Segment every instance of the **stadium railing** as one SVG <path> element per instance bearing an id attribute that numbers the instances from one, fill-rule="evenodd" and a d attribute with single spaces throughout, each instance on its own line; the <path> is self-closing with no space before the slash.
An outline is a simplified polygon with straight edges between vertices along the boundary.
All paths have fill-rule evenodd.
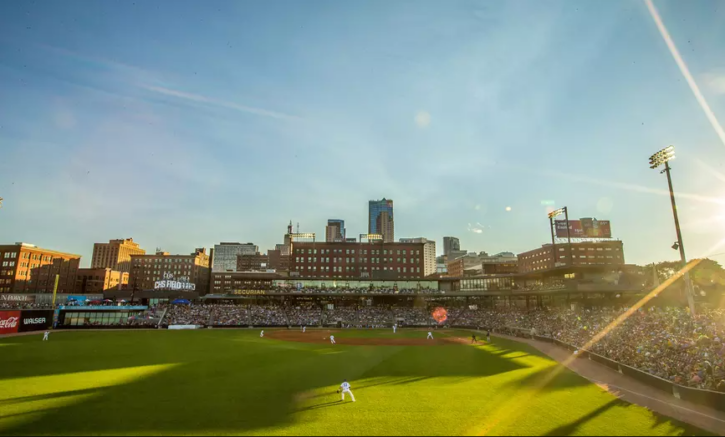
<path id="1" fill-rule="evenodd" d="M 553 343 L 560 347 L 564 348 L 571 351 L 578 351 L 577 355 L 578 359 L 589 359 L 635 379 L 651 387 L 667 392 L 680 399 L 685 400 L 700 405 L 710 407 L 725 413 L 725 393 L 683 386 L 661 378 L 651 374 L 577 347 L 550 337 L 532 336 L 529 332 L 528 336 L 522 329 L 517 329 L 522 337 L 529 338 L 548 343 Z"/>

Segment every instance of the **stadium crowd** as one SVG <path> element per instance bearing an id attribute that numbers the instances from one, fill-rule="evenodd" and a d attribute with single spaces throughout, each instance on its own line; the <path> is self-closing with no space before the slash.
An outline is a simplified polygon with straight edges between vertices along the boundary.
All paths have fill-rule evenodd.
<path id="1" fill-rule="evenodd" d="M 549 337 L 592 352 L 675 383 L 692 387 L 725 392 L 725 312 L 721 310 L 701 310 L 694 319 L 682 308 L 657 308 L 641 309 L 607 332 L 598 342 L 588 345 L 594 336 L 605 329 L 627 309 L 604 308 L 584 310 L 560 308 L 529 310 L 520 307 L 478 308 L 474 306 L 469 308 L 454 307 L 447 310 L 447 318 L 442 325 L 478 328 L 504 334 Z M 399 326 L 431 326 L 439 324 L 431 317 L 432 309 L 423 307 L 371 306 L 331 306 L 326 308 L 316 303 L 305 302 L 297 304 L 277 305 L 213 305 L 207 304 L 162 306 L 150 310 L 148 318 L 125 321 L 130 326 L 155 326 L 165 310 L 164 325 L 233 326 L 300 326 L 389 327 L 395 324 Z M 49 305 L 13 302 L 0 304 L 0 309 L 50 309 Z"/>
<path id="2" fill-rule="evenodd" d="M 441 294 L 441 290 L 430 288 L 405 288 L 401 289 L 397 288 L 364 288 L 342 287 L 334 287 L 330 288 L 322 287 L 303 287 L 301 288 L 276 286 L 271 288 L 271 292 L 284 293 L 317 294 L 361 294 L 384 295 L 405 295 L 424 294 L 428 295 L 433 294 Z"/>
<path id="3" fill-rule="evenodd" d="M 28 303 L 24 302 L 0 302 L 0 309 L 5 310 L 20 310 L 43 309 L 53 309 L 53 306 L 50 304 Z"/>
<path id="4" fill-rule="evenodd" d="M 170 305 L 164 321 L 165 325 L 231 326 L 305 326 L 338 325 L 346 327 L 362 327 L 366 328 L 387 327 L 393 324 L 417 326 L 429 326 L 437 324 L 431 316 L 427 308 L 407 308 L 372 306 L 340 306 L 324 311 L 319 305 L 309 304 L 287 306 L 277 305 L 250 305 L 246 306 L 229 304 L 219 305 Z"/>
<path id="5" fill-rule="evenodd" d="M 725 391 L 725 312 L 704 310 L 693 319 L 684 310 L 676 308 L 652 308 L 639 311 L 611 330 L 598 342 L 587 347 L 589 351 L 679 384 L 697 388 Z M 219 326 L 313 326 L 337 324 L 346 327 L 387 327 L 397 324 L 401 326 L 429 326 L 437 324 L 428 308 L 377 306 L 341 306 L 325 310 L 313 303 L 299 306 L 254 305 L 250 306 L 225 305 L 171 306 L 167 318 L 166 324 L 191 324 Z M 531 311 L 514 308 L 481 309 L 449 308 L 445 325 L 475 327 L 505 334 L 549 337 L 580 348 L 588 344 L 593 337 L 621 315 L 625 309 L 572 310 L 568 309 L 542 309 Z"/>
<path id="6" fill-rule="evenodd" d="M 513 309 L 480 310 L 454 309 L 449 311 L 449 324 L 457 326 L 478 326 L 498 332 L 516 335 L 535 335 L 552 338 L 579 348 L 587 347 L 589 351 L 672 382 L 692 387 L 725 392 L 725 313 L 720 310 L 703 310 L 694 318 L 690 317 L 686 310 L 675 308 L 651 308 L 637 311 L 623 322 L 609 330 L 603 338 L 594 344 L 588 345 L 592 338 L 605 329 L 623 313 L 626 309 L 572 310 L 560 309 L 525 311 Z"/>

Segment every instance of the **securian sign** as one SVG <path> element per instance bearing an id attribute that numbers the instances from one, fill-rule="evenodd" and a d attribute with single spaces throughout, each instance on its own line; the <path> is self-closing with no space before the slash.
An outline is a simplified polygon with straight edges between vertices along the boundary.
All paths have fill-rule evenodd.
<path id="1" fill-rule="evenodd" d="M 164 273 L 162 280 L 155 282 L 154 289 L 183 290 L 195 291 L 196 284 L 189 282 L 190 278 L 185 276 L 186 277 L 180 277 L 175 279 L 173 274 L 168 273 Z"/>

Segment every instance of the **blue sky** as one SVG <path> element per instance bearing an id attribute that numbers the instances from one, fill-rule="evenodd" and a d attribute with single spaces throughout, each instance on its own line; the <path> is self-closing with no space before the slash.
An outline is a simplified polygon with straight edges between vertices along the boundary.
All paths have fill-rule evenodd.
<path id="1" fill-rule="evenodd" d="M 569 208 L 573 217 L 610 218 L 615 236 L 624 240 L 627 262 L 644 263 L 678 257 L 670 247 L 675 238 L 665 178 L 647 167 L 648 156 L 672 143 L 677 147 L 674 176 L 689 257 L 724 252 L 725 224 L 725 149 L 674 60 L 643 1 L 182 1 L 173 0 L 0 2 L 0 196 L 6 198 L 0 213 L 0 242 L 22 241 L 83 255 L 88 264 L 93 243 L 131 236 L 145 248 L 184 253 L 222 241 L 254 242 L 265 250 L 280 241 L 290 218 L 303 230 L 323 236 L 326 218 L 344 218 L 349 235 L 367 232 L 367 201 L 384 197 L 395 200 L 396 237 L 428 236 L 442 245 L 443 235 L 459 236 L 467 250 L 524 252 L 550 240 L 544 200 Z M 655 1 L 656 7 L 716 118 L 725 122 L 725 7 L 718 1 Z"/>

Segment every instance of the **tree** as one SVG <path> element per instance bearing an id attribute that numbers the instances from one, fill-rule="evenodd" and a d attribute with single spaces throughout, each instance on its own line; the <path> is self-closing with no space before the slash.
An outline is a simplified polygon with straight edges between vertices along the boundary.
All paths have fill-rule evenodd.
<path id="1" fill-rule="evenodd" d="M 708 289 L 725 285 L 725 269 L 716 261 L 709 259 L 692 260 L 697 263 L 690 271 L 690 277 L 693 285 L 702 289 Z M 656 264 L 657 274 L 662 283 L 680 271 L 680 261 L 664 261 Z M 678 279 L 674 285 L 682 286 L 682 279 Z"/>

